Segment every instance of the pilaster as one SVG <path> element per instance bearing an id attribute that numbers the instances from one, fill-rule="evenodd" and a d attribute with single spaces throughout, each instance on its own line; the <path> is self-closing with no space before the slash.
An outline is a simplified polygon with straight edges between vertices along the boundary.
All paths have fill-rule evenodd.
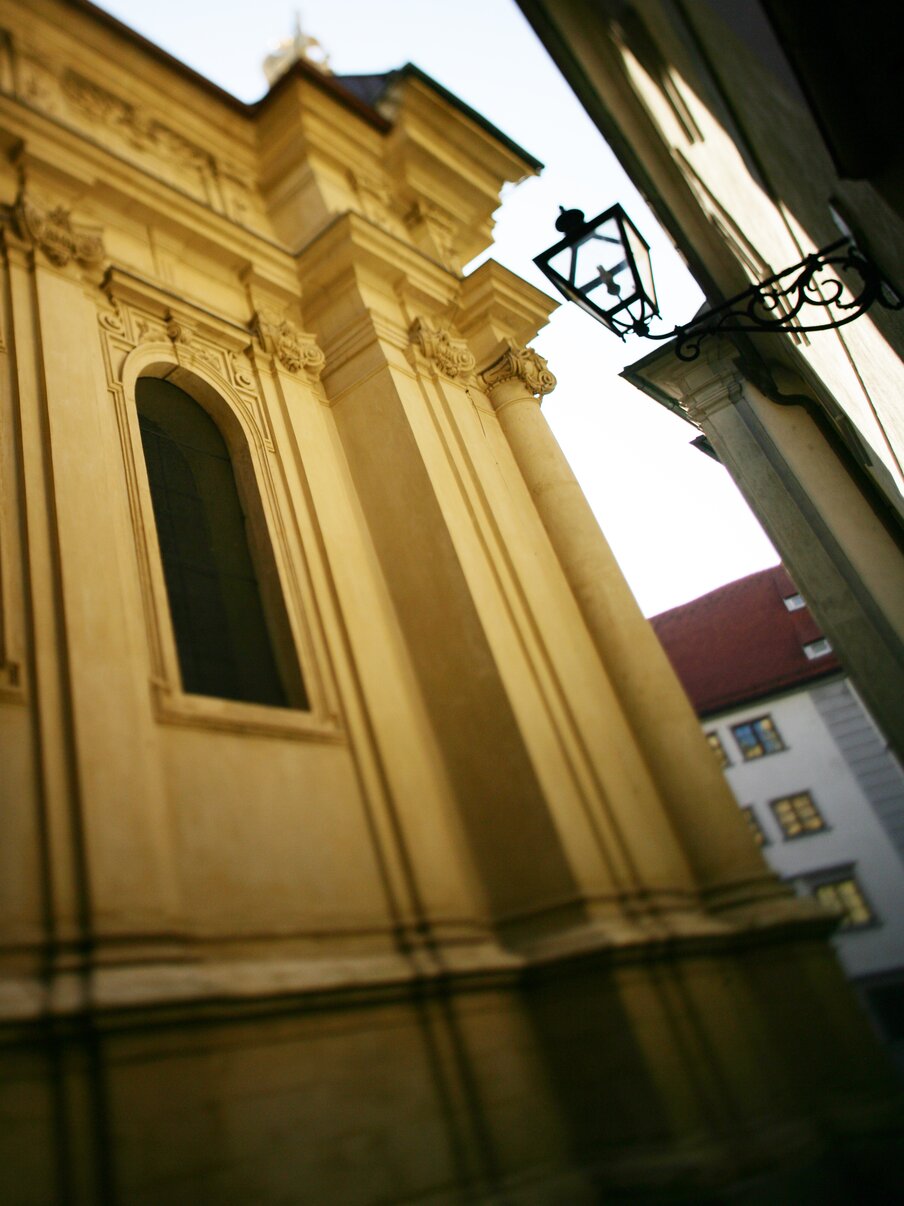
<path id="1" fill-rule="evenodd" d="M 110 502 L 120 496 L 120 484 L 111 472 L 119 439 L 98 356 L 96 284 L 105 252 L 99 231 L 81 227 L 62 200 L 48 203 L 24 191 L 9 218 L 22 243 L 8 238 L 15 347 L 20 373 L 17 392 L 24 469 L 33 670 L 31 677 L 35 713 L 41 806 L 46 816 L 48 913 L 56 951 L 89 942 L 99 963 L 171 942 L 180 927 L 179 905 L 160 767 L 155 750 L 149 696 L 131 670 L 141 652 L 140 601 L 130 593 L 131 577 L 122 561 L 121 511 Z M 78 988 L 61 980 L 57 988 L 66 997 Z M 40 374 L 29 379 L 38 349 L 41 357 Z"/>

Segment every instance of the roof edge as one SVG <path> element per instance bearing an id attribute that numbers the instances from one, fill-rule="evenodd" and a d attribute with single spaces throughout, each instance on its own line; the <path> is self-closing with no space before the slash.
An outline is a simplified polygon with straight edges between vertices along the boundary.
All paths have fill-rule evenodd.
<path id="1" fill-rule="evenodd" d="M 397 79 L 409 77 L 418 80 L 433 90 L 444 100 L 480 127 L 537 173 L 543 170 L 546 165 L 528 152 L 481 114 L 413 63 L 407 62 L 401 67 L 387 74 L 387 83 L 381 92 L 382 97 Z"/>
<path id="2" fill-rule="evenodd" d="M 284 85 L 286 79 L 299 77 L 319 87 L 381 131 L 389 130 L 390 122 L 343 85 L 340 76 L 327 75 L 303 60 L 296 60 L 278 80 L 255 101 L 249 102 L 242 100 L 105 10 L 88 0 L 64 0 L 68 6 L 84 14 L 185 79 L 235 112 L 252 119 Z"/>

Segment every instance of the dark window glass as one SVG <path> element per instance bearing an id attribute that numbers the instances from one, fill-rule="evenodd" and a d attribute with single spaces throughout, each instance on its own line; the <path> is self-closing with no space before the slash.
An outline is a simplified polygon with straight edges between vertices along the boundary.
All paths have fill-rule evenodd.
<path id="1" fill-rule="evenodd" d="M 745 761 L 782 751 L 786 748 L 770 717 L 764 716 L 752 721 L 732 726 L 732 732 Z"/>
<path id="2" fill-rule="evenodd" d="M 140 428 L 184 691 L 191 693 L 278 706 L 290 706 L 278 667 L 248 541 L 246 525 L 229 453 L 217 426 L 202 407 L 175 385 L 155 378 L 144 378 L 137 382 L 136 396 Z"/>

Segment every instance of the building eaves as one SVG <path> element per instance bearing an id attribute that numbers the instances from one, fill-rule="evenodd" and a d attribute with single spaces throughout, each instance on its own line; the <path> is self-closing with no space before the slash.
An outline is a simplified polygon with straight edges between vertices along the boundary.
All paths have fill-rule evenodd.
<path id="1" fill-rule="evenodd" d="M 805 653 L 805 645 L 822 637 L 821 630 L 805 606 L 789 612 L 783 600 L 797 593 L 794 583 L 780 565 L 746 577 L 652 618 L 651 622 L 677 674 L 699 715 L 708 715 L 794 689 L 842 670 L 837 658 L 832 652 L 811 660 Z"/>
<path id="2" fill-rule="evenodd" d="M 407 78 L 416 79 L 434 91 L 451 106 L 455 108 L 464 116 L 476 124 L 520 159 L 535 172 L 540 172 L 545 165 L 501 131 L 478 112 L 410 61 L 400 68 L 387 74 L 385 86 L 375 102 L 377 105 L 397 80 Z"/>

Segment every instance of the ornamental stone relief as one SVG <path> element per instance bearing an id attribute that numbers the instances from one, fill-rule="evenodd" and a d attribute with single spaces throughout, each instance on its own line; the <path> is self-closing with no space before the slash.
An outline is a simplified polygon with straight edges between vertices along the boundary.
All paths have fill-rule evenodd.
<path id="1" fill-rule="evenodd" d="M 547 361 L 532 349 L 524 347 L 511 340 L 507 340 L 507 348 L 493 364 L 479 376 L 487 392 L 508 381 L 519 380 L 531 394 L 542 397 L 555 389 L 557 382 L 555 377 L 548 368 Z"/>
<path id="2" fill-rule="evenodd" d="M 8 207 L 4 216 L 10 221 L 17 235 L 40 251 L 53 265 L 63 268 L 73 261 L 85 268 L 95 267 L 101 264 L 105 256 L 103 241 L 97 231 L 73 221 L 70 211 L 63 205 L 43 204 L 22 192 L 13 207 Z"/>
<path id="3" fill-rule="evenodd" d="M 473 384 L 476 361 L 465 340 L 452 334 L 448 329 L 430 324 L 426 319 L 418 318 L 411 326 L 409 336 L 412 346 L 432 364 L 436 371 L 455 380 Z"/>
<path id="4" fill-rule="evenodd" d="M 248 172 L 235 162 L 221 163 L 204 147 L 197 145 L 143 105 L 114 92 L 103 84 L 70 69 L 61 72 L 35 48 L 10 41 L 7 48 L 9 87 L 22 102 L 101 139 L 110 150 L 139 163 L 153 160 L 155 172 L 175 183 L 203 203 L 247 226 L 264 221 L 263 205 L 255 189 L 247 181 Z"/>
<path id="5" fill-rule="evenodd" d="M 11 52 L 13 63 L 13 77 L 15 81 L 15 90 L 20 99 L 31 106 L 51 114 L 57 114 L 61 107 L 56 79 L 49 65 L 36 54 L 24 54 L 16 55 Z"/>
<path id="6" fill-rule="evenodd" d="M 145 344 L 169 344 L 177 362 L 186 368 L 213 375 L 215 389 L 217 380 L 229 386 L 242 412 L 266 449 L 272 453 L 274 444 L 258 391 L 253 367 L 245 352 L 237 349 L 243 341 L 240 333 L 231 331 L 222 339 L 216 333 L 205 330 L 203 316 L 195 317 L 188 311 L 168 309 L 151 301 L 146 307 L 116 297 L 115 286 L 109 286 L 102 305 L 98 310 L 98 319 L 103 335 L 104 356 L 109 387 L 118 393 L 123 362 L 129 353 Z"/>
<path id="7" fill-rule="evenodd" d="M 317 345 L 313 335 L 304 332 L 290 320 L 276 311 L 268 309 L 256 311 L 254 325 L 260 344 L 293 375 L 303 371 L 314 379 L 319 379 L 325 365 L 325 355 Z"/>
<path id="8" fill-rule="evenodd" d="M 401 233 L 404 228 L 400 215 L 401 208 L 391 188 L 384 178 L 376 175 L 362 173 L 349 168 L 347 177 L 356 199 L 358 208 L 365 217 L 393 233 Z"/>
<path id="9" fill-rule="evenodd" d="M 176 131 L 145 113 L 134 105 L 92 81 L 72 71 L 67 71 L 61 78 L 62 93 L 74 108 L 95 122 L 101 122 L 137 149 L 148 150 L 181 166 L 205 173 L 213 173 L 213 157 L 203 149 L 191 143 Z"/>

